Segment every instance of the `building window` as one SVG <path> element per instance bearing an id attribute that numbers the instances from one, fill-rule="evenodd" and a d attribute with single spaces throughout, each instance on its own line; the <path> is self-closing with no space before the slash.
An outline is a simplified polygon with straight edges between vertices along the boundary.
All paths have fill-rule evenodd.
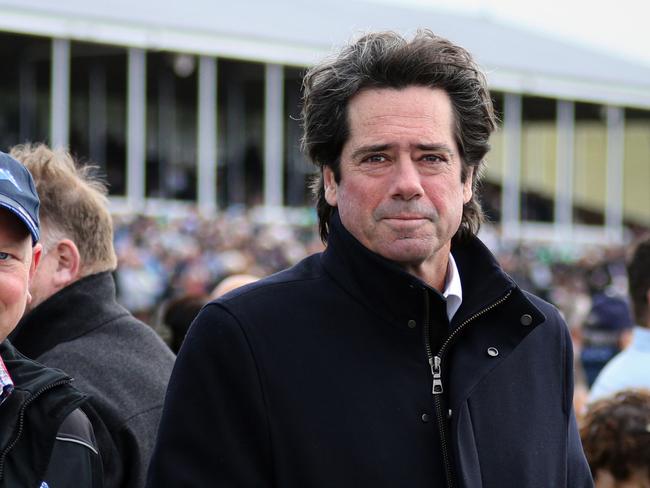
<path id="1" fill-rule="evenodd" d="M 554 218 L 554 201 L 556 172 L 555 168 L 557 152 L 556 121 L 556 101 L 553 99 L 525 96 L 522 101 L 521 182 L 521 200 L 520 213 L 522 221 L 552 222 Z"/>
<path id="2" fill-rule="evenodd" d="M 15 144 L 31 142 L 47 142 L 49 137 L 51 45 L 50 39 L 40 37 L 0 33 L 0 57 L 3 61 L 3 72 L 0 78 L 0 149 L 7 151 Z"/>
<path id="3" fill-rule="evenodd" d="M 198 59 L 191 55 L 163 52 L 147 52 L 147 61 L 146 170 L 146 196 L 165 199 L 196 200 L 197 163 L 197 133 Z"/>
<path id="4" fill-rule="evenodd" d="M 623 204 L 625 224 L 631 226 L 634 230 L 642 231 L 650 229 L 650 111 L 643 110 L 625 109 L 624 160 L 623 165 Z"/>
<path id="5" fill-rule="evenodd" d="M 601 105 L 584 103 L 575 103 L 575 110 L 574 175 L 573 180 L 573 222 L 578 224 L 599 225 L 604 225 L 604 212 L 606 204 L 607 143 L 606 107 Z"/>
<path id="6" fill-rule="evenodd" d="M 96 44 L 73 42 L 71 46 L 70 77 L 70 149 L 81 161 L 88 161 L 98 166 L 106 179 L 111 195 L 125 195 L 126 184 L 127 68 L 127 51 L 123 48 Z"/>

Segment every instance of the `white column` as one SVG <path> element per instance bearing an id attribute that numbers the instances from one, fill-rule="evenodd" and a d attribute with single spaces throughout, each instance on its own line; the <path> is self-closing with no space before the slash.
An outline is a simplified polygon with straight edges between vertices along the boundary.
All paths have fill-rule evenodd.
<path id="1" fill-rule="evenodd" d="M 70 102 L 70 41 L 66 39 L 52 39 L 51 77 L 50 128 L 50 143 L 53 148 L 60 147 L 67 148 L 69 144 L 69 124 Z"/>
<path id="2" fill-rule="evenodd" d="M 606 192 L 605 223 L 607 235 L 612 239 L 621 241 L 623 235 L 623 180 L 625 151 L 624 146 L 624 137 L 625 123 L 624 110 L 619 107 L 607 106 L 607 169 Z"/>
<path id="3" fill-rule="evenodd" d="M 145 170 L 146 148 L 145 144 L 146 128 L 146 52 L 138 48 L 130 48 L 128 54 L 128 93 L 127 128 L 127 198 L 133 210 L 142 210 L 144 205 L 145 187 Z"/>
<path id="4" fill-rule="evenodd" d="M 203 56 L 200 59 L 198 76 L 199 80 L 197 146 L 198 165 L 197 192 L 199 209 L 208 215 L 216 210 L 217 189 L 217 146 L 216 142 L 217 134 L 217 66 L 215 58 Z"/>
<path id="5" fill-rule="evenodd" d="M 515 239 L 519 237 L 520 219 L 520 198 L 521 152 L 522 128 L 522 98 L 520 94 L 506 93 L 504 99 L 504 169 L 502 179 L 502 200 L 501 204 L 502 228 L 504 237 Z"/>
<path id="6" fill-rule="evenodd" d="M 556 183 L 554 217 L 554 221 L 556 236 L 564 238 L 570 233 L 574 214 L 572 210 L 573 202 L 574 158 L 575 126 L 575 110 L 574 103 L 569 101 L 557 100 L 557 145 L 556 168 Z"/>
<path id="7" fill-rule="evenodd" d="M 264 204 L 268 207 L 280 207 L 283 203 L 283 189 L 284 185 L 283 164 L 284 132 L 283 128 L 284 116 L 283 88 L 284 82 L 284 74 L 282 65 L 272 64 L 267 64 L 265 68 L 265 113 L 264 144 Z"/>

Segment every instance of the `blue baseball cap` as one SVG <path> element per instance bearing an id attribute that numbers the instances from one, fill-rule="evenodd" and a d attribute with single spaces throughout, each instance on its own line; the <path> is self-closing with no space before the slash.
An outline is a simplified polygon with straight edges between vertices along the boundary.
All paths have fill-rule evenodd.
<path id="1" fill-rule="evenodd" d="M 5 208 L 18 217 L 27 227 L 31 235 L 33 244 L 39 241 L 39 207 L 40 203 L 31 174 L 23 165 L 7 154 L 0 151 L 0 207 Z"/>

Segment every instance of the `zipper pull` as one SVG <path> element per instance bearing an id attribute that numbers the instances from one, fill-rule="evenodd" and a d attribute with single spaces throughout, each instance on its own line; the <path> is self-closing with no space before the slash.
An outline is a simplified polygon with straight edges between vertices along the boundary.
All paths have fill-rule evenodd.
<path id="1" fill-rule="evenodd" d="M 441 394 L 443 391 L 443 387 L 441 377 L 441 359 L 438 355 L 434 357 L 429 359 L 429 363 L 431 368 L 431 371 L 433 378 L 432 394 L 435 395 Z"/>

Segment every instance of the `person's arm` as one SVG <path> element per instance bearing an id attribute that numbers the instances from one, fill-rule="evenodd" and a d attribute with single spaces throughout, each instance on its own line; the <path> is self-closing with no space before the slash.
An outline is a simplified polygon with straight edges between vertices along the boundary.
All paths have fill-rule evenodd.
<path id="1" fill-rule="evenodd" d="M 64 420 L 58 431 L 44 480 L 41 486 L 54 488 L 59 487 L 102 488 L 103 484 L 103 475 L 101 458 L 90 421 L 80 409 L 76 409 Z"/>
<path id="2" fill-rule="evenodd" d="M 565 338 L 566 350 L 565 359 L 566 409 L 569 413 L 568 422 L 567 447 L 567 488 L 594 488 L 594 483 L 591 474 L 590 469 L 583 451 L 576 420 L 573 402 L 574 390 L 574 359 L 572 343 L 570 335 L 565 324 Z"/>
<path id="3" fill-rule="evenodd" d="M 270 449 L 270 437 L 259 369 L 248 341 L 236 318 L 218 304 L 210 304 L 204 308 L 192 325 L 177 358 L 168 388 L 157 440 L 149 470 L 147 486 L 151 488 L 197 486 L 252 488 L 264 488 L 272 485 L 272 473 Z"/>

